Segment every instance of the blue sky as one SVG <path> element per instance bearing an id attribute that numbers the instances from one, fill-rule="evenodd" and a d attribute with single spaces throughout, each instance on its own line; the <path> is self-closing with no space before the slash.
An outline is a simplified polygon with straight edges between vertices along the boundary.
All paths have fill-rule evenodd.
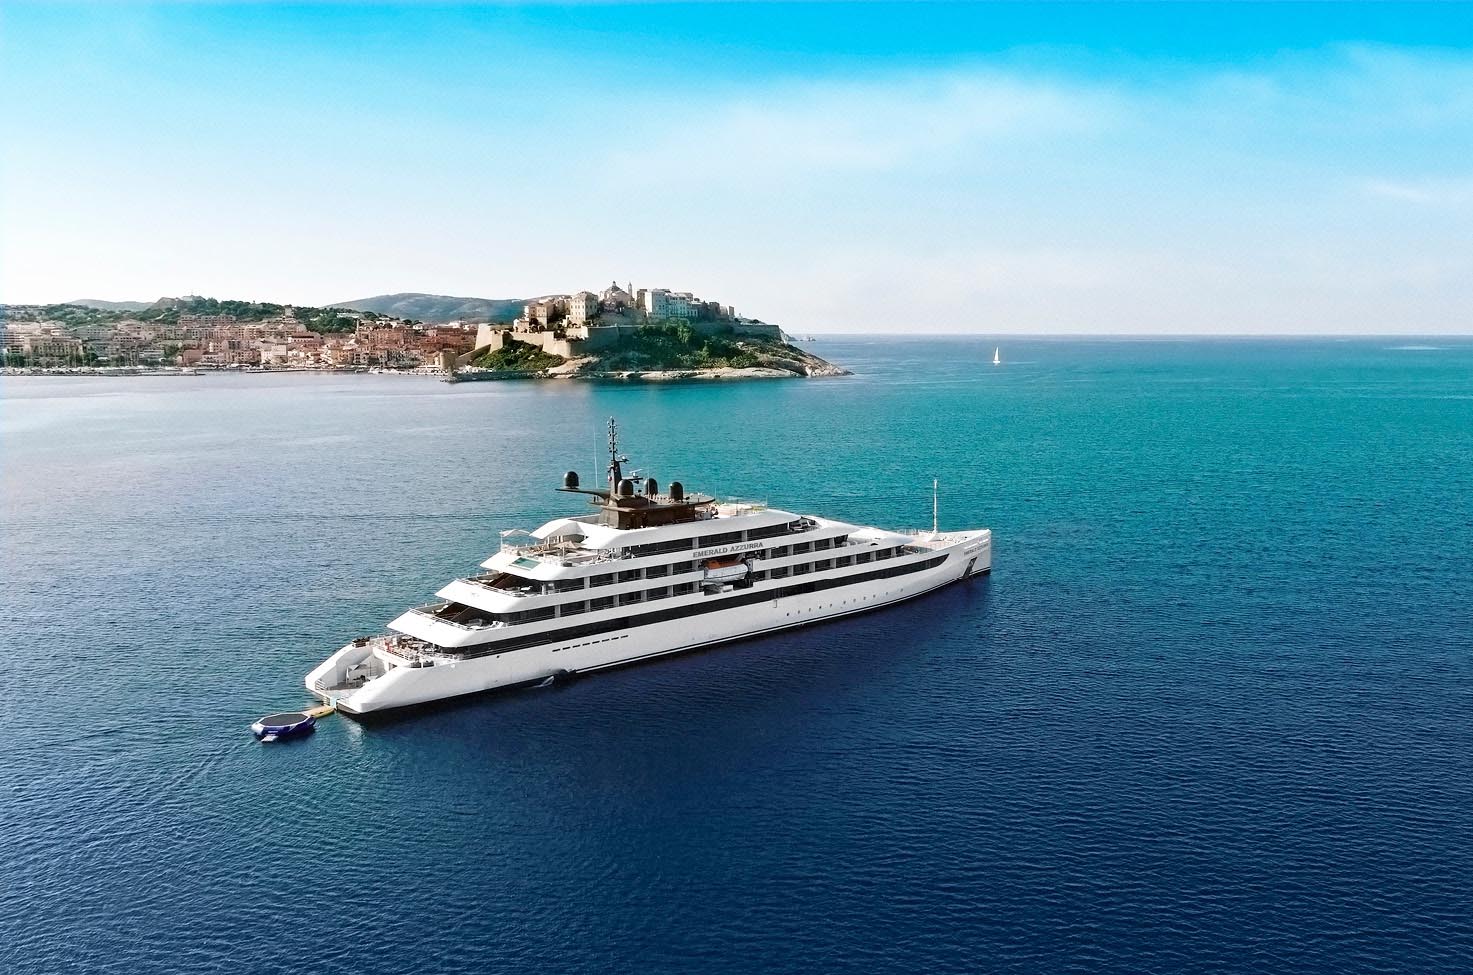
<path id="1" fill-rule="evenodd" d="M 626 282 L 691 290 L 799 331 L 1394 333 L 1473 332 L 1473 5 L 680 5 L 8 4 L 0 8 L 0 101 L 7 127 L 0 153 L 0 300 L 17 302 L 196 294 L 320 303 L 403 289 L 502 298 Z"/>

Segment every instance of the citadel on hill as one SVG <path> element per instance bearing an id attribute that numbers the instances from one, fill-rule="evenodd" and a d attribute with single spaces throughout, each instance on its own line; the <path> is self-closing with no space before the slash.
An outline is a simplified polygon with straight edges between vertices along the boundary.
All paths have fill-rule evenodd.
<path id="1" fill-rule="evenodd" d="M 702 300 L 686 292 L 675 292 L 665 288 L 637 289 L 614 282 L 600 294 L 582 290 L 576 294 L 547 296 L 528 303 L 512 325 L 481 325 L 475 342 L 477 352 L 496 351 L 513 342 L 534 347 L 547 354 L 570 360 L 618 347 L 622 341 L 636 336 L 642 328 L 654 324 L 685 323 L 697 334 L 781 342 L 783 332 L 775 325 L 739 317 L 732 306 Z"/>

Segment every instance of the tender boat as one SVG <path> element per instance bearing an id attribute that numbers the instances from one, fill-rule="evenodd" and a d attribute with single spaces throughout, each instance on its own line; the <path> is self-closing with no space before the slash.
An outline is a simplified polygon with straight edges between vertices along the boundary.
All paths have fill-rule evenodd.
<path id="1" fill-rule="evenodd" d="M 268 742 L 310 734 L 315 729 L 316 719 L 313 715 L 303 712 L 282 712 L 265 716 L 254 722 L 250 728 L 259 741 Z"/>
<path id="2" fill-rule="evenodd" d="M 744 578 L 751 569 L 744 560 L 739 558 L 733 558 L 725 560 L 711 560 L 705 563 L 704 572 L 704 580 L 708 583 L 728 583 Z"/>

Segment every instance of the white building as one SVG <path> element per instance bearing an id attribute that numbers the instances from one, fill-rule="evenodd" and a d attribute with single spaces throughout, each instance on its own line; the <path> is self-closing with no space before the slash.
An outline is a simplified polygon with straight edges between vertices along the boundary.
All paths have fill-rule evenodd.
<path id="1" fill-rule="evenodd" d="M 664 288 L 641 291 L 644 313 L 652 320 L 676 319 L 693 320 L 701 318 L 707 303 L 703 302 L 687 292 L 674 292 Z"/>

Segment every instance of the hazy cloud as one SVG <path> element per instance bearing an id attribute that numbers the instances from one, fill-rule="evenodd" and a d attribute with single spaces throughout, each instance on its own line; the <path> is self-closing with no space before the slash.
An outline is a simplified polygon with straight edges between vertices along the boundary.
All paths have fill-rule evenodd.
<path id="1" fill-rule="evenodd" d="M 933 167 L 986 150 L 989 142 L 1037 140 L 1063 136 L 1086 136 L 1112 125 L 1125 107 L 1111 92 L 989 72 L 952 70 L 841 82 L 788 82 L 715 104 L 672 104 L 660 106 L 653 119 L 634 127 L 633 144 L 610 153 L 611 179 L 647 182 L 708 180 L 715 176 L 751 181 L 838 175 L 848 172 L 888 173 L 912 166 Z"/>
<path id="2" fill-rule="evenodd" d="M 1407 181 L 1377 180 L 1365 184 L 1366 191 L 1374 196 L 1427 207 L 1466 207 L 1473 203 L 1473 177 L 1464 179 Z"/>

